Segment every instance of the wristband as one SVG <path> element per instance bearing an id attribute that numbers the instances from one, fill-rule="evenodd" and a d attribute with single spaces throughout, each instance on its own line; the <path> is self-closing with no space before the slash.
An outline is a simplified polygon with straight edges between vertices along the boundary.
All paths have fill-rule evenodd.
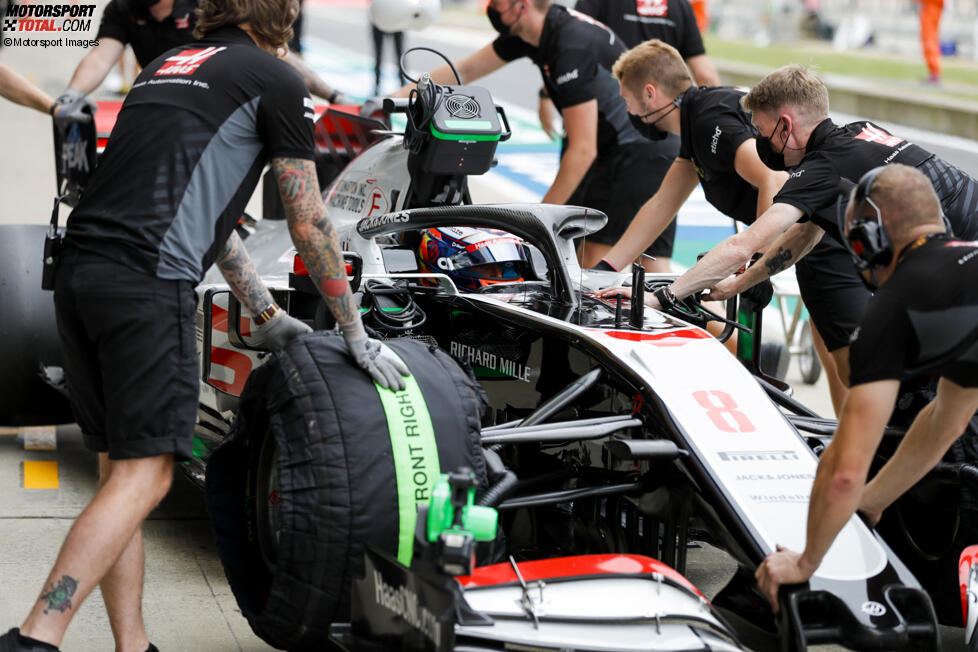
<path id="1" fill-rule="evenodd" d="M 334 89 L 332 93 L 326 98 L 329 103 L 331 104 L 335 103 L 335 99 L 340 93 L 338 89 Z"/>
<path id="2" fill-rule="evenodd" d="M 620 270 L 616 267 L 609 261 L 605 258 L 603 258 L 592 268 L 600 271 L 608 271 L 619 272 Z"/>
<path id="3" fill-rule="evenodd" d="M 254 318 L 255 324 L 260 326 L 275 318 L 281 310 L 279 306 L 273 303 L 268 306 Z"/>
<path id="4" fill-rule="evenodd" d="M 541 86 L 538 92 L 538 97 L 541 99 L 549 99 L 549 95 L 545 86 Z"/>
<path id="5" fill-rule="evenodd" d="M 669 309 L 674 307 L 677 303 L 678 299 L 673 291 L 667 286 L 663 286 L 653 292 L 653 296 L 657 299 L 660 305 L 664 309 Z"/>
<path id="6" fill-rule="evenodd" d="M 59 105 L 57 102 L 53 102 L 48 111 L 51 116 L 53 117 L 55 116 L 55 112 L 57 108 Z"/>

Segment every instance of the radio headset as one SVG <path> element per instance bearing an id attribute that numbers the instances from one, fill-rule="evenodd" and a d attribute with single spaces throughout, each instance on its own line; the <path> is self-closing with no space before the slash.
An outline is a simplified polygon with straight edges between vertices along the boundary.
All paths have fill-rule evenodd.
<path id="1" fill-rule="evenodd" d="M 855 204 L 853 222 L 848 232 L 845 231 L 844 215 L 839 223 L 846 245 L 853 257 L 854 262 L 860 271 L 886 266 L 892 261 L 893 255 L 892 243 L 882 224 L 880 209 L 870 196 L 875 179 L 884 168 L 880 166 L 870 170 L 863 175 L 856 187 L 853 199 Z"/>

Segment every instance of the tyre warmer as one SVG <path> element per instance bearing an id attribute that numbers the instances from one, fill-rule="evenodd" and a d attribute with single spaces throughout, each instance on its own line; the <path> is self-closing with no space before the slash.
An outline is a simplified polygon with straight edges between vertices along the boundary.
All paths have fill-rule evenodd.
<path id="1" fill-rule="evenodd" d="M 269 644 L 290 650 L 321 649 L 331 622 L 348 618 L 351 579 L 362 573 L 363 546 L 368 543 L 410 562 L 417 505 L 426 502 L 438 474 L 464 466 L 474 469 L 484 490 L 486 473 L 479 442 L 480 415 L 485 403 L 481 389 L 445 352 L 413 340 L 390 340 L 385 343 L 401 357 L 413 374 L 402 393 L 379 388 L 353 363 L 340 336 L 319 332 L 299 337 L 249 378 L 233 430 L 209 461 L 206 481 L 207 499 L 224 568 L 237 602 L 255 632 Z M 279 541 L 274 565 L 264 562 L 258 544 L 255 508 L 261 500 L 279 500 Z M 280 488 L 270 496 L 253 497 L 255 461 L 265 436 L 274 437 L 279 455 L 275 463 Z"/>

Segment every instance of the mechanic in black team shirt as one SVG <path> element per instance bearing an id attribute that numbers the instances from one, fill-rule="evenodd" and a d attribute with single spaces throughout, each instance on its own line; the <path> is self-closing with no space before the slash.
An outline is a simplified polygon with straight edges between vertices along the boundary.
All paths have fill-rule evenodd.
<path id="1" fill-rule="evenodd" d="M 677 110 L 661 118 L 657 127 L 680 136 L 680 151 L 656 194 L 638 211 L 628 229 L 597 267 L 601 269 L 622 269 L 635 259 L 669 222 L 699 182 L 707 199 L 718 211 L 749 226 L 771 206 L 774 197 L 788 177 L 786 172 L 772 170 L 759 159 L 755 143 L 756 131 L 740 103 L 746 91 L 726 87 L 696 88 L 678 52 L 660 41 L 648 41 L 623 54 L 612 70 L 621 84 L 622 94 L 632 115 L 647 114 L 657 107 L 678 103 Z M 838 413 L 846 389 L 838 377 L 832 358 L 825 353 L 820 353 L 830 384 L 833 401 Z M 849 263 L 841 244 L 830 238 L 824 238 L 812 256 L 823 256 L 835 249 Z M 813 319 L 818 324 L 835 322 L 833 313 L 826 314 L 822 303 Z M 837 292 L 855 292 L 862 296 L 867 292 L 853 273 L 851 288 L 840 288 Z M 836 347 L 847 344 L 848 332 L 836 334 L 838 329 L 828 328 Z M 599 292 L 600 296 L 630 295 L 628 288 L 610 288 Z M 752 235 L 762 238 L 774 238 L 778 232 L 773 230 L 768 233 L 755 229 Z"/>
<path id="2" fill-rule="evenodd" d="M 878 521 L 883 511 L 934 467 L 966 427 L 978 407 L 978 242 L 959 241 L 946 231 L 941 204 L 927 176 L 918 168 L 895 164 L 869 171 L 855 188 L 846 213 L 846 230 L 867 281 L 881 286 L 871 300 L 851 343 L 851 388 L 834 438 L 821 456 L 810 500 L 805 551 L 798 553 L 779 547 L 757 569 L 758 584 L 777 611 L 778 586 L 806 582 L 814 573 L 837 535 L 858 508 L 872 524 Z M 940 376 L 936 397 L 918 415 L 892 457 L 867 486 L 867 473 L 896 400 L 901 377 L 911 370 Z M 955 587 L 953 568 L 945 589 L 950 595 Z"/>
<path id="3" fill-rule="evenodd" d="M 82 113 L 87 105 L 91 111 L 91 101 L 86 97 L 101 84 L 119 58 L 127 44 L 131 45 L 139 66 L 144 67 L 164 52 L 193 41 L 198 1 L 192 0 L 110 0 L 104 9 L 96 39 L 96 43 L 78 65 L 67 88 L 57 99 L 57 103 L 65 106 L 58 113 L 58 119 L 63 122 L 83 120 Z M 321 79 L 294 52 L 283 50 L 284 60 L 299 71 L 311 93 L 332 103 L 351 104 L 355 103 Z"/>
<path id="4" fill-rule="evenodd" d="M 547 91 L 562 114 L 568 140 L 556 177 L 543 198 L 544 203 L 580 205 L 604 211 L 609 217 L 608 224 L 598 233 L 590 235 L 578 250 L 583 264 L 589 267 L 596 263 L 624 231 L 635 212 L 655 191 L 678 150 L 678 141 L 664 151 L 639 133 L 630 121 L 616 81 L 610 71 L 615 61 L 625 50 L 625 46 L 609 28 L 589 17 L 545 0 L 491 0 L 488 7 L 489 20 L 501 34 L 497 39 L 474 53 L 454 62 L 464 83 L 470 83 L 521 57 L 530 57 L 541 71 Z M 660 257 L 659 265 L 667 265 L 676 229 L 674 222 L 648 250 L 649 255 Z M 447 64 L 432 72 L 432 79 L 439 83 L 457 83 Z M 396 94 L 406 96 L 410 89 L 406 87 Z"/>
<path id="5" fill-rule="evenodd" d="M 697 26 L 692 6 L 688 0 L 578 0 L 574 9 L 605 24 L 617 34 L 628 48 L 632 48 L 648 40 L 658 39 L 674 47 L 689 67 L 698 86 L 717 86 L 720 82 L 715 66 L 706 54 L 701 34 Z M 543 93 L 540 99 L 539 114 L 544 131 L 553 138 L 556 133 L 552 122 L 553 104 Z"/>
<path id="6" fill-rule="evenodd" d="M 978 183 L 964 172 L 918 146 L 864 120 L 838 127 L 829 118 L 828 91 L 820 79 L 802 66 L 792 65 L 779 69 L 762 79 L 743 99 L 743 107 L 750 112 L 758 134 L 756 141 L 758 154 L 769 168 L 789 171 L 789 177 L 768 210 L 746 230 L 723 241 L 651 303 L 658 308 L 663 298 L 684 297 L 702 289 L 713 288 L 707 298 L 721 300 L 741 292 L 758 282 L 789 267 L 808 252 L 826 232 L 841 238 L 832 216 L 840 179 L 855 181 L 867 171 L 883 164 L 902 163 L 918 168 L 932 181 L 954 234 L 967 240 L 978 238 Z M 834 250 L 798 271 L 803 299 L 834 358 L 841 379 L 848 380 L 848 338 L 860 319 L 870 293 L 855 291 L 860 281 L 845 251 Z M 729 277 L 749 260 L 753 252 L 765 249 L 764 257 L 739 276 Z M 819 320 L 817 313 L 830 317 Z"/>
<path id="7" fill-rule="evenodd" d="M 203 0 L 196 30 L 202 40 L 169 51 L 143 69 L 127 98 L 101 162 L 69 222 L 55 284 L 55 307 L 72 404 L 87 446 L 99 452 L 100 480 L 96 495 L 69 532 L 50 575 L 23 626 L 0 639 L 0 650 L 43 650 L 59 644 L 74 613 L 96 585 L 100 586 L 119 652 L 150 650 L 140 611 L 143 562 L 140 523 L 169 490 L 175 460 L 190 459 L 198 395 L 199 369 L 195 331 L 196 301 L 194 287 L 215 260 L 235 295 L 255 318 L 255 336 L 276 351 L 310 327 L 282 312 L 260 280 L 233 228 L 268 161 L 277 179 L 292 239 L 340 327 L 352 357 L 381 386 L 402 390 L 404 367 L 380 342 L 367 338 L 346 277 L 342 254 L 321 198 L 315 170 L 311 100 L 299 75 L 272 54 L 287 42 L 296 10 L 294 0 Z"/>

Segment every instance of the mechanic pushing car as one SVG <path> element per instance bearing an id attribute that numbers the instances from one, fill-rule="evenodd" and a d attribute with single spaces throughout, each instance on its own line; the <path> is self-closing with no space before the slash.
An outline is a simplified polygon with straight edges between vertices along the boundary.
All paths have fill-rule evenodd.
<path id="1" fill-rule="evenodd" d="M 689 67 L 697 84 L 701 86 L 716 86 L 720 84 L 715 66 L 706 54 L 701 35 L 696 23 L 691 4 L 686 0 L 578 0 L 574 9 L 605 24 L 620 37 L 628 48 L 632 48 L 648 40 L 658 39 L 675 47 Z M 541 89 L 538 111 L 543 129 L 553 139 L 557 132 L 553 125 L 553 114 L 555 109 L 545 90 Z"/>
<path id="2" fill-rule="evenodd" d="M 470 83 L 523 56 L 530 57 L 540 70 L 548 93 L 562 113 L 569 144 L 561 159 L 556 178 L 542 199 L 543 203 L 580 205 L 603 211 L 609 217 L 606 227 L 579 244 L 579 255 L 585 267 L 597 263 L 625 229 L 638 208 L 654 193 L 678 149 L 678 141 L 664 147 L 643 137 L 631 123 L 614 78 L 609 73 L 614 62 L 626 47 L 608 27 L 586 16 L 545 0 L 491 0 L 487 9 L 490 21 L 500 34 L 495 41 L 454 63 L 464 83 Z M 657 265 L 667 270 L 675 233 L 674 222 L 646 252 L 659 258 Z M 430 74 L 436 83 L 457 83 L 449 65 L 444 65 Z M 406 86 L 394 95 L 407 97 L 413 88 Z"/>
<path id="3" fill-rule="evenodd" d="M 729 87 L 695 88 L 679 52 L 660 41 L 648 41 L 623 54 L 612 70 L 621 84 L 621 92 L 631 115 L 647 114 L 654 106 L 678 102 L 678 110 L 662 118 L 659 128 L 679 136 L 681 141 L 680 151 L 656 194 L 640 209 L 624 234 L 596 267 L 616 271 L 628 265 L 666 226 L 699 182 L 708 201 L 723 214 L 748 225 L 767 210 L 788 176 L 786 172 L 772 170 L 759 159 L 755 142 L 756 132 L 740 103 L 746 92 Z M 823 360 L 837 414 L 846 388 L 838 377 L 831 357 Z M 836 249 L 845 255 L 842 245 L 829 237 L 817 244 L 814 256 L 834 255 Z M 611 288 L 598 292 L 599 296 L 630 295 L 628 288 Z M 856 280 L 855 291 L 861 294 L 866 291 Z M 778 233 L 773 231 L 760 237 L 774 238 Z"/>
<path id="4" fill-rule="evenodd" d="M 407 369 L 380 342 L 367 338 L 346 277 L 344 261 L 319 192 L 314 160 L 312 101 L 299 75 L 273 55 L 289 39 L 296 8 L 294 0 L 203 0 L 196 31 L 201 40 L 169 51 L 143 69 L 124 104 L 105 154 L 69 221 L 55 283 L 55 307 L 73 408 L 88 447 L 99 453 L 100 489 L 70 530 L 48 579 L 24 624 L 0 638 L 0 650 L 43 650 L 59 644 L 76 610 L 96 585 L 100 585 L 118 651 L 151 650 L 141 617 L 143 558 L 140 524 L 169 490 L 175 460 L 190 459 L 199 390 L 194 287 L 215 260 L 236 296 L 255 318 L 254 337 L 275 351 L 311 328 L 281 311 L 259 279 L 234 227 L 268 159 L 278 182 L 292 239 L 341 330 L 353 359 L 381 386 L 401 390 Z"/>
<path id="5" fill-rule="evenodd" d="M 789 171 L 789 177 L 768 210 L 747 229 L 724 240 L 670 286 L 646 300 L 654 308 L 710 287 L 709 299 L 724 300 L 785 269 L 807 254 L 827 231 L 841 241 L 838 226 L 830 216 L 837 197 L 840 179 L 856 180 L 871 169 L 884 164 L 903 163 L 920 169 L 933 183 L 954 234 L 965 239 L 978 238 L 978 185 L 969 175 L 926 150 L 865 120 L 837 127 L 828 116 L 829 107 L 828 92 L 822 80 L 802 66 L 790 65 L 770 73 L 745 95 L 742 102 L 759 134 L 756 139 L 758 155 L 769 168 Z M 864 312 L 870 293 L 856 291 L 861 282 L 846 252 L 835 248 L 799 270 L 799 283 L 803 300 L 836 363 L 840 378 L 849 384 L 848 340 Z M 760 249 L 765 251 L 764 257 L 739 276 L 728 278 Z"/>
<path id="6" fill-rule="evenodd" d="M 759 585 L 777 612 L 779 585 L 805 582 L 812 576 L 838 533 L 858 508 L 872 524 L 878 522 L 883 511 L 934 467 L 967 426 L 978 405 L 978 242 L 962 242 L 947 231 L 938 196 L 923 170 L 897 163 L 868 171 L 853 191 L 845 216 L 846 237 L 866 282 L 880 287 L 871 300 L 851 343 L 851 388 L 835 436 L 822 455 L 811 492 L 805 550 L 799 553 L 782 548 L 768 556 L 756 572 Z M 936 397 L 919 413 L 894 454 L 867 486 L 864 482 L 897 397 L 901 377 L 910 369 L 940 376 Z M 945 590 L 951 595 L 958 570 L 951 567 Z"/>
<path id="7" fill-rule="evenodd" d="M 145 67 L 157 57 L 172 48 L 181 46 L 194 40 L 198 3 L 194 0 L 110 0 L 103 12 L 95 44 L 78 65 L 67 88 L 57 99 L 58 104 L 64 105 L 64 109 L 58 112 L 58 123 L 63 127 L 84 119 L 84 114 L 94 111 L 94 106 L 87 96 L 99 86 L 122 54 L 126 44 L 131 45 L 139 66 Z M 282 49 L 284 60 L 299 71 L 311 93 L 332 103 L 347 104 L 356 103 L 325 82 L 314 72 L 292 50 Z"/>

